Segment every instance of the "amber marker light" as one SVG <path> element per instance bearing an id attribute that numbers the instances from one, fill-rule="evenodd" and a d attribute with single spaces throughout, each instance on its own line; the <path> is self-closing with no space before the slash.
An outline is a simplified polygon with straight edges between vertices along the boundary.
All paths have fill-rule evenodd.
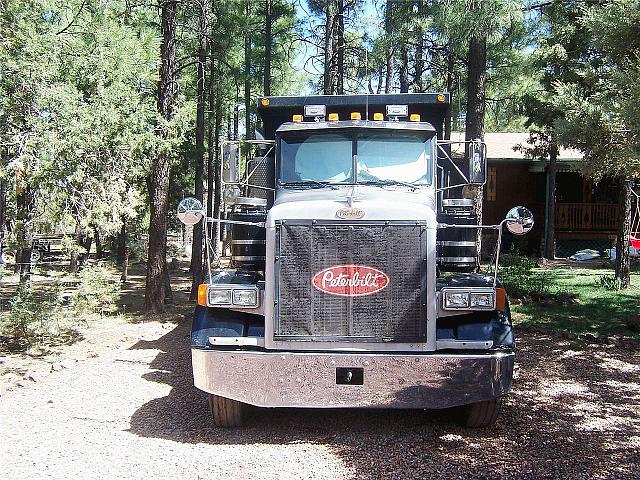
<path id="1" fill-rule="evenodd" d="M 505 309 L 506 307 L 506 292 L 504 288 L 496 288 L 496 310 L 500 311 Z"/>
<path id="2" fill-rule="evenodd" d="M 380 121 L 384 120 L 384 117 L 383 113 L 374 113 L 373 117 L 374 121 Z"/>
<path id="3" fill-rule="evenodd" d="M 419 114 L 411 114 L 410 117 L 410 121 L 417 122 L 419 122 L 421 118 Z"/>
<path id="4" fill-rule="evenodd" d="M 350 115 L 351 120 L 361 120 L 361 116 L 360 112 L 351 112 L 351 117 Z"/>
<path id="5" fill-rule="evenodd" d="M 206 284 L 200 284 L 198 287 L 197 304 L 203 306 L 207 307 L 207 295 L 208 285 Z"/>
<path id="6" fill-rule="evenodd" d="M 444 102 L 445 100 L 445 96 L 442 94 L 438 94 L 437 97 L 437 101 L 440 102 Z"/>
<path id="7" fill-rule="evenodd" d="M 337 121 L 339 120 L 339 116 L 338 113 L 329 113 L 328 116 L 328 120 L 331 121 Z"/>
<path id="8" fill-rule="evenodd" d="M 299 114 L 295 114 L 294 116 L 293 114 L 293 122 L 302 122 L 303 120 L 303 115 Z"/>
<path id="9" fill-rule="evenodd" d="M 266 106 L 270 105 L 268 104 L 270 103 L 268 98 L 262 98 L 261 101 L 261 105 L 266 107 Z"/>

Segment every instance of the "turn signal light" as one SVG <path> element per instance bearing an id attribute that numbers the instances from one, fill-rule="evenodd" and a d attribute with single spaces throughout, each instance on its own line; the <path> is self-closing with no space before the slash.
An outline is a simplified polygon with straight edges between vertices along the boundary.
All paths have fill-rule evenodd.
<path id="1" fill-rule="evenodd" d="M 200 284 L 198 287 L 197 304 L 203 306 L 207 307 L 207 295 L 208 285 L 206 284 Z"/>
<path id="2" fill-rule="evenodd" d="M 441 94 L 438 94 L 437 97 L 438 102 L 444 102 L 445 100 L 445 95 Z"/>
<path id="3" fill-rule="evenodd" d="M 506 292 L 504 288 L 496 288 L 496 310 L 504 310 L 506 307 Z"/>
<path id="4" fill-rule="evenodd" d="M 384 120 L 384 116 L 383 113 L 374 113 L 373 118 L 376 121 L 380 121 Z"/>
<path id="5" fill-rule="evenodd" d="M 299 114 L 295 114 L 294 116 L 293 114 L 293 122 L 302 122 L 303 120 L 303 115 Z"/>
<path id="6" fill-rule="evenodd" d="M 268 104 L 270 103 L 268 98 L 262 98 L 261 101 L 261 105 L 266 107 L 266 106 L 270 105 Z"/>
<path id="7" fill-rule="evenodd" d="M 328 120 L 331 121 L 337 121 L 339 120 L 339 116 L 338 113 L 332 113 L 328 114 Z"/>
<path id="8" fill-rule="evenodd" d="M 411 114 L 410 117 L 410 121 L 417 122 L 419 122 L 421 118 L 422 117 L 418 114 Z"/>
<path id="9" fill-rule="evenodd" d="M 351 120 L 361 120 L 361 116 L 360 112 L 351 112 L 351 117 L 350 115 Z"/>

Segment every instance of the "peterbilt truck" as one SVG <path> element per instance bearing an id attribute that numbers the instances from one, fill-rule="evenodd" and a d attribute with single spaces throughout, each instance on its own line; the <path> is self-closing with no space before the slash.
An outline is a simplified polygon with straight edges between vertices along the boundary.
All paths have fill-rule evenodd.
<path id="1" fill-rule="evenodd" d="M 533 225 L 533 216 L 525 207 L 514 207 L 499 225 L 478 225 L 469 191 L 485 182 L 485 146 L 479 139 L 457 144 L 443 139 L 443 125 L 449 102 L 448 93 L 420 94 L 283 97 L 260 97 L 257 108 L 263 127 L 256 141 L 223 143 L 218 213 L 207 218 L 199 202 L 189 198 L 180 204 L 177 214 L 185 223 L 204 228 L 207 256 L 205 281 L 199 286 L 191 336 L 191 346 L 194 386 L 207 393 L 214 423 L 224 427 L 241 426 L 247 405 L 263 407 L 437 409 L 457 407 L 462 423 L 479 428 L 496 421 L 503 396 L 511 390 L 515 347 L 507 296 L 497 277 L 502 232 L 525 234 Z M 479 273 L 475 239 L 478 229 L 494 229 L 498 240 L 485 273 Z"/>

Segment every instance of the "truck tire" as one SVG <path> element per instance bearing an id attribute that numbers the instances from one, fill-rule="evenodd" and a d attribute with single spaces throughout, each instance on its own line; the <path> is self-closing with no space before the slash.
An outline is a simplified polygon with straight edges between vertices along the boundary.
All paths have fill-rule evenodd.
<path id="1" fill-rule="evenodd" d="M 246 407 L 246 404 L 241 402 L 216 395 L 210 394 L 208 399 L 210 411 L 215 425 L 221 427 L 229 428 L 232 427 L 239 427 L 243 425 Z"/>
<path id="2" fill-rule="evenodd" d="M 499 397 L 494 399 L 470 404 L 464 407 L 464 425 L 473 428 L 483 428 L 494 424 L 500 412 L 503 398 Z"/>

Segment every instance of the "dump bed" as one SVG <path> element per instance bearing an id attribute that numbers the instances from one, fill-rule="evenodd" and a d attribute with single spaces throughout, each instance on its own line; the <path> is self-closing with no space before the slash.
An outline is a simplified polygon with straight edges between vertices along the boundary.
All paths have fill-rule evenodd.
<path id="1" fill-rule="evenodd" d="M 349 120 L 351 112 L 359 112 L 363 120 L 373 120 L 374 113 L 386 114 L 386 105 L 408 105 L 408 114 L 419 114 L 422 122 L 430 122 L 438 132 L 438 137 L 442 139 L 442 133 L 445 116 L 449 107 L 449 93 L 413 93 L 411 94 L 347 95 L 280 96 L 274 97 L 262 97 L 258 99 L 258 110 L 264 129 L 265 138 L 274 139 L 277 128 L 284 123 L 292 121 L 293 114 L 304 114 L 304 105 L 326 105 L 326 114 L 338 113 L 340 120 Z"/>

